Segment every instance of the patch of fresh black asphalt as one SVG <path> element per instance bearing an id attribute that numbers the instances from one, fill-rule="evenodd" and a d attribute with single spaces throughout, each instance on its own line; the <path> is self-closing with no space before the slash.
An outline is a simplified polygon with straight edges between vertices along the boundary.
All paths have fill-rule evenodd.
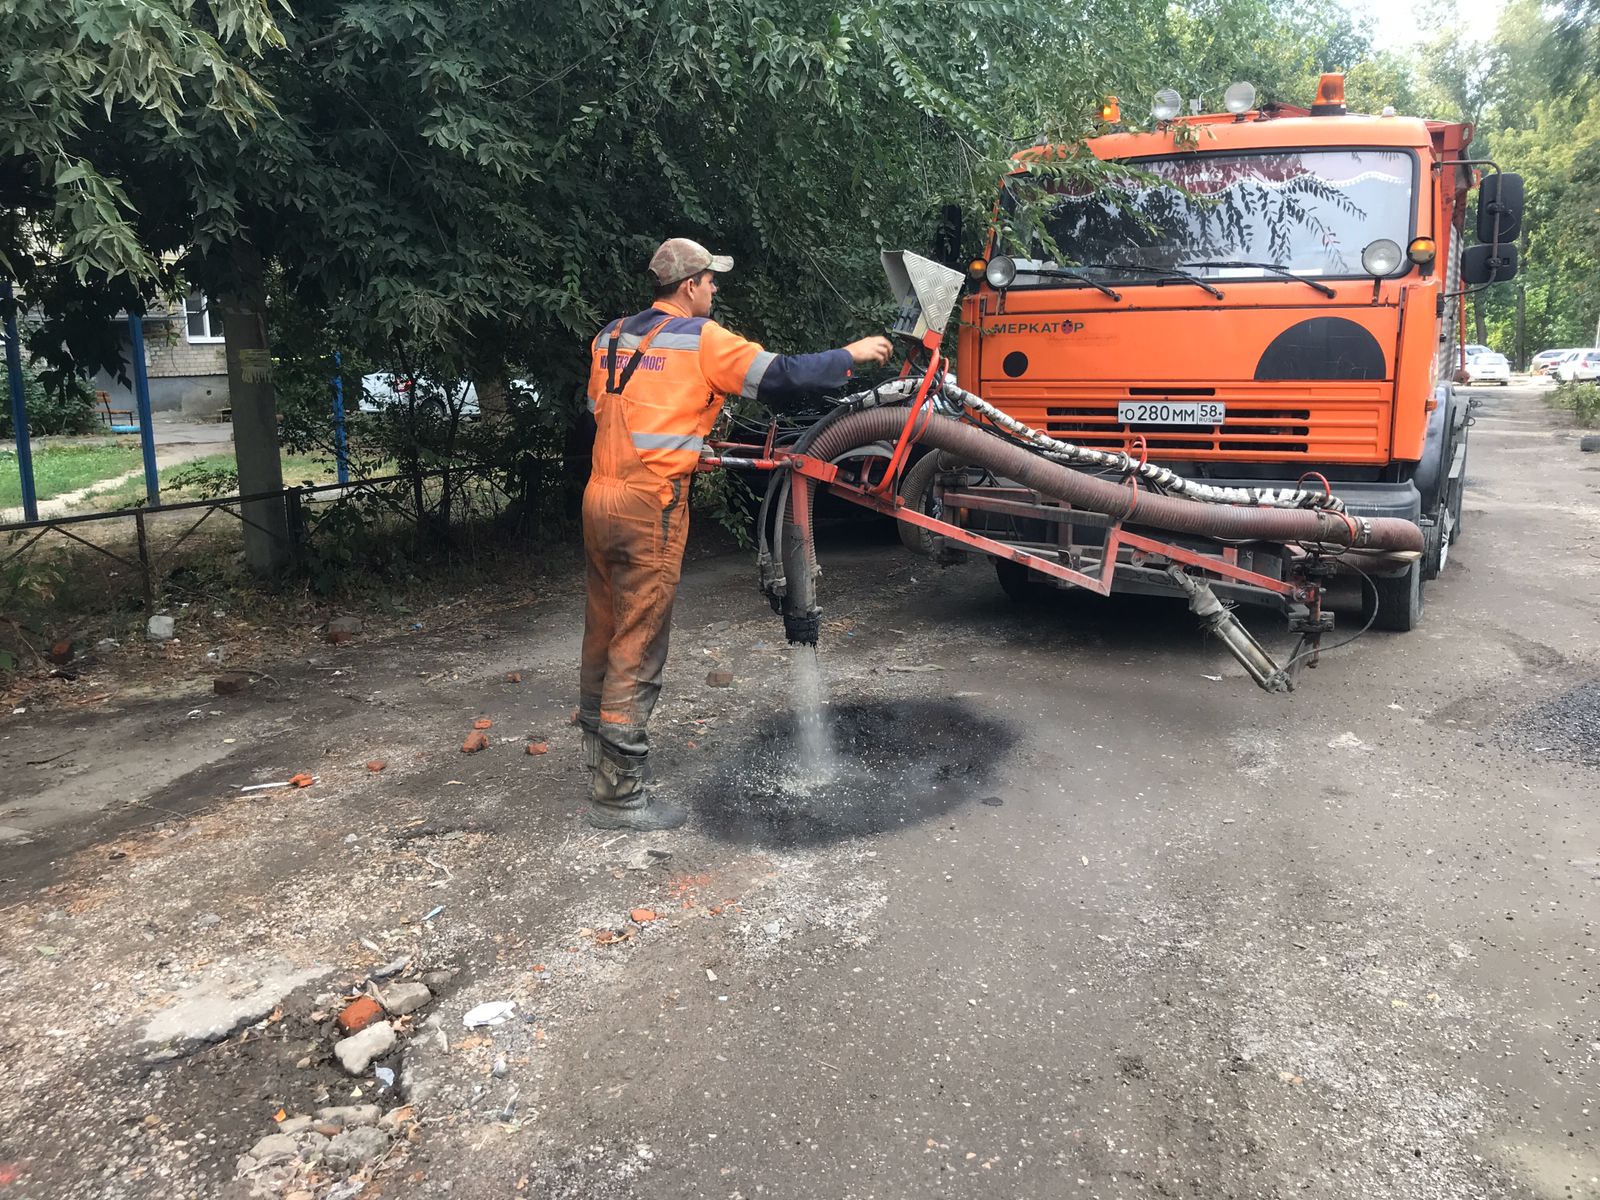
<path id="1" fill-rule="evenodd" d="M 833 738 L 835 768 L 817 774 L 801 763 L 799 723 L 793 712 L 772 717 L 704 783 L 691 799 L 700 828 L 715 838 L 732 843 L 782 849 L 819 846 L 854 837 L 884 833 L 944 815 L 993 791 L 989 785 L 1001 760 L 1016 740 L 1014 730 L 962 702 L 954 700 L 906 700 L 829 705 L 826 714 Z"/>
<path id="2" fill-rule="evenodd" d="M 1592 767 L 1600 767 L 1600 680 L 1588 680 L 1564 692 L 1540 702 L 1508 717 L 1497 731 L 1497 739 L 1509 748 Z"/>

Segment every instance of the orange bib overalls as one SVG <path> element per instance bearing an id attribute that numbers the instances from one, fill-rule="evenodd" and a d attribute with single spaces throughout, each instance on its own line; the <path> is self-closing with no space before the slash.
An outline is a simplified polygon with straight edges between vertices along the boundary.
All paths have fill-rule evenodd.
<path id="1" fill-rule="evenodd" d="M 590 477 L 583 498 L 583 520 L 587 573 L 587 599 L 580 682 L 580 723 L 587 733 L 598 735 L 602 751 L 627 760 L 642 760 L 649 748 L 646 725 L 659 694 L 668 647 L 672 611 L 689 525 L 688 510 L 689 472 L 666 477 L 641 460 L 628 420 L 630 371 L 595 403 L 597 428 Z M 664 320 L 640 341 L 629 361 L 630 368 L 642 363 Z"/>

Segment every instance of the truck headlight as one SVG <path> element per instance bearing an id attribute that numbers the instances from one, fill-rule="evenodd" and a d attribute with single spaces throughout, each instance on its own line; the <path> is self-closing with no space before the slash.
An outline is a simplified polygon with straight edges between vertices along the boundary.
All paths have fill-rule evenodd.
<path id="1" fill-rule="evenodd" d="M 1228 112 L 1237 116 L 1242 116 L 1250 111 L 1254 106 L 1257 94 L 1254 85 L 1244 80 L 1229 85 L 1224 94 L 1224 106 Z"/>
<path id="2" fill-rule="evenodd" d="M 1390 239 L 1377 239 L 1366 246 L 1362 253 L 1361 259 L 1363 268 L 1374 277 L 1385 277 L 1394 273 L 1403 262 L 1403 253 L 1399 244 Z"/>
<path id="3" fill-rule="evenodd" d="M 1014 259 L 1004 255 L 995 255 L 988 263 L 984 272 L 985 279 L 993 288 L 1002 289 L 1009 287 L 1014 281 L 1017 274 L 1017 267 Z"/>

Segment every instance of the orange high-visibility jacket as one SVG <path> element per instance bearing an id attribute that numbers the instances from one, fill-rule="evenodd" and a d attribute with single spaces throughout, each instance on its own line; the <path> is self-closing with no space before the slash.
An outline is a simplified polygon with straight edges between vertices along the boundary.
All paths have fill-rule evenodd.
<path id="1" fill-rule="evenodd" d="M 844 349 L 793 356 L 778 355 L 706 318 L 689 317 L 675 304 L 660 300 L 653 308 L 608 324 L 592 342 L 588 396 L 590 409 L 598 415 L 604 405 L 619 403 L 636 453 L 651 470 L 668 479 L 692 472 L 727 394 L 777 404 L 842 385 L 851 377 L 853 363 Z M 610 391 L 642 345 L 644 354 L 619 397 Z M 616 363 L 611 362 L 610 343 L 616 333 Z"/>

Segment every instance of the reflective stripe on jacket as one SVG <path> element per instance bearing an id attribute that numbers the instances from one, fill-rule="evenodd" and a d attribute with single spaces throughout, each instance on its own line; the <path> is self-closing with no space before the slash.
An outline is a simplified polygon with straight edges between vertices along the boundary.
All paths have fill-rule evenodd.
<path id="1" fill-rule="evenodd" d="M 671 478 L 692 472 L 727 394 L 772 404 L 842 385 L 852 375 L 850 355 L 844 350 L 782 357 L 706 318 L 689 317 L 675 304 L 660 302 L 653 308 L 623 319 L 609 323 L 592 342 L 588 394 L 591 411 L 619 401 L 609 390 L 611 336 L 618 332 L 616 379 L 647 337 L 649 342 L 619 402 L 636 451 L 643 462 L 662 477 Z"/>

